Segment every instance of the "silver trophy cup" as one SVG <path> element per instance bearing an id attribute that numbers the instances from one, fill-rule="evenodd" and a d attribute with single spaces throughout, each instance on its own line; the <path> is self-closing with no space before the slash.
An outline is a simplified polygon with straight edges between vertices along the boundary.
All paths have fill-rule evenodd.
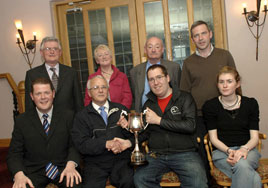
<path id="1" fill-rule="evenodd" d="M 135 147 L 132 153 L 131 158 L 131 165 L 139 166 L 140 165 L 144 165 L 148 163 L 145 158 L 145 155 L 140 151 L 138 143 L 138 136 L 139 132 L 146 129 L 148 125 L 148 123 L 144 126 L 142 118 L 144 114 L 146 111 L 144 113 L 140 113 L 132 112 L 128 114 L 128 127 L 127 129 L 133 133 L 134 133 L 135 139 Z M 127 115 L 127 113 L 126 112 L 122 112 L 122 114 Z"/>

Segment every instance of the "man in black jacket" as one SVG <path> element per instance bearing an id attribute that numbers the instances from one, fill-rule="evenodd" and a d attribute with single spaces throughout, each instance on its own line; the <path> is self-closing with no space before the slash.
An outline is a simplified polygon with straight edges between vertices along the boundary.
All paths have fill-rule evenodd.
<path id="1" fill-rule="evenodd" d="M 148 144 L 150 151 L 148 155 L 146 156 L 149 163 L 147 166 L 139 168 L 137 170 L 134 177 L 134 181 L 136 188 L 151 187 L 160 187 L 159 183 L 163 174 L 171 170 L 177 174 L 180 180 L 182 187 L 201 188 L 207 188 L 207 179 L 203 165 L 199 155 L 196 151 L 197 150 L 196 131 L 196 124 L 195 120 L 196 116 L 196 106 L 192 96 L 188 93 L 178 90 L 175 86 L 172 89 L 169 84 L 170 78 L 165 67 L 161 65 L 152 65 L 147 72 L 147 77 L 151 91 L 147 95 L 148 99 L 144 105 L 143 110 L 146 110 L 146 122 L 150 124 L 147 129 L 141 134 L 139 139 L 141 142 L 148 139 Z"/>
<path id="2" fill-rule="evenodd" d="M 72 134 L 73 140 L 76 147 L 83 156 L 84 162 L 83 187 L 98 188 L 105 188 L 107 178 L 109 177 L 110 183 L 116 187 L 125 188 L 134 188 L 133 177 L 133 170 L 129 165 L 131 151 L 126 148 L 130 148 L 132 144 L 127 138 L 133 135 L 116 124 L 120 122 L 127 124 L 126 120 L 121 118 L 121 114 L 122 110 L 129 111 L 126 107 L 120 104 L 108 101 L 108 85 L 106 80 L 102 75 L 98 75 L 89 80 L 87 86 L 89 95 L 92 99 L 91 103 L 82 110 L 76 114 Z"/>

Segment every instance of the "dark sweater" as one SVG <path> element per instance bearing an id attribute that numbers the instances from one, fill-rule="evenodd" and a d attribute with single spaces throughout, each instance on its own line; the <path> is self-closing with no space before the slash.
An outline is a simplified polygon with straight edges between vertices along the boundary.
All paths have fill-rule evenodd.
<path id="1" fill-rule="evenodd" d="M 212 99 L 206 102 L 202 108 L 203 114 L 208 130 L 212 130 L 217 129 L 218 139 L 222 142 L 229 147 L 236 146 L 240 146 L 246 144 L 250 138 L 250 130 L 259 130 L 259 109 L 257 101 L 253 98 L 243 97 L 242 95 L 240 108 L 238 109 L 238 113 L 235 118 L 232 118 L 230 114 L 222 107 L 222 105 L 218 99 L 218 97 Z"/>
<path id="2" fill-rule="evenodd" d="M 195 53 L 188 57 L 184 62 L 182 71 L 182 75 L 180 85 L 180 89 L 186 91 L 190 92 L 194 98 L 197 105 L 198 115 L 201 115 L 201 110 L 202 106 L 206 100 L 210 99 L 219 95 L 216 82 L 216 78 L 219 71 L 223 66 L 227 66 L 236 67 L 232 56 L 230 52 L 222 49 L 214 48 L 213 52 L 206 58 L 199 56 Z"/>

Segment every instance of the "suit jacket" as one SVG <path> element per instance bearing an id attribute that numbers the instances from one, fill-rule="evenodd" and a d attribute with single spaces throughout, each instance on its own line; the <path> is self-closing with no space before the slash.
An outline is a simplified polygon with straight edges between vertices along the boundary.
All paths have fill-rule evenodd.
<path id="1" fill-rule="evenodd" d="M 16 119 L 9 150 L 7 158 L 7 164 L 9 169 L 13 176 L 19 171 L 23 171 L 26 175 L 42 171 L 45 173 L 45 166 L 50 162 L 51 162 L 59 167 L 59 171 L 66 167 L 66 162 L 71 160 L 79 164 L 80 158 L 79 153 L 75 149 L 73 145 L 70 133 L 72 127 L 74 112 L 69 110 L 62 111 L 57 111 L 57 109 L 53 108 L 52 119 L 51 118 L 50 129 L 48 135 L 46 135 L 43 126 L 36 110 L 34 109 L 28 111 L 20 115 Z"/>
<path id="2" fill-rule="evenodd" d="M 133 97 L 132 110 L 133 108 L 136 112 L 140 112 L 142 108 L 142 97 L 144 90 L 146 71 L 146 66 L 147 62 L 143 63 L 142 63 L 131 69 L 130 73 L 131 85 L 131 86 Z M 166 67 L 169 75 L 170 77 L 170 83 L 172 87 L 179 87 L 180 83 L 181 71 L 180 65 L 174 62 L 169 61 L 161 59 L 160 64 Z"/>
<path id="3" fill-rule="evenodd" d="M 57 89 L 53 104 L 54 104 L 54 107 L 64 109 L 68 109 L 72 110 L 76 112 L 80 110 L 83 106 L 82 94 L 81 93 L 79 85 L 78 78 L 76 71 L 72 68 L 65 65 L 59 64 L 59 77 Z M 26 73 L 25 84 L 25 110 L 27 111 L 36 107 L 32 100 L 30 96 L 31 89 L 31 85 L 32 81 L 36 79 L 36 78 L 43 77 L 50 79 L 44 63 L 44 64 L 27 71 Z"/>

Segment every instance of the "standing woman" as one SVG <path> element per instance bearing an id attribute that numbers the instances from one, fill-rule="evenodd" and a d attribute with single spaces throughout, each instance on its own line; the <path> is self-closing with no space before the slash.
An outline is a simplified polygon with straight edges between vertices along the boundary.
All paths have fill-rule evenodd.
<path id="1" fill-rule="evenodd" d="M 125 106 L 126 106 L 129 110 L 132 104 L 132 95 L 131 91 L 127 77 L 124 73 L 120 72 L 113 64 L 112 66 L 112 53 L 108 46 L 102 44 L 98 46 L 97 46 L 95 50 L 94 51 L 94 57 L 99 67 L 97 71 L 89 76 L 88 79 L 89 80 L 93 77 L 97 75 L 102 75 L 106 79 L 109 84 L 109 100 L 113 102 L 119 103 Z M 84 106 L 86 106 L 90 103 L 91 99 L 91 98 L 88 94 L 88 92 L 85 92 Z"/>
<path id="2" fill-rule="evenodd" d="M 225 66 L 220 71 L 217 77 L 217 83 L 219 91 L 222 94 L 220 96 L 207 101 L 204 105 L 202 111 L 208 130 L 210 139 L 214 147 L 214 150 L 212 154 L 212 158 L 215 166 L 225 174 L 232 179 L 232 183 L 231 188 L 261 188 L 262 186 L 260 177 L 255 170 L 258 166 L 260 155 L 258 151 L 255 147 L 257 146 L 259 137 L 259 109 L 257 101 L 253 98 L 249 98 L 241 95 L 240 78 L 239 74 L 235 68 Z"/>

